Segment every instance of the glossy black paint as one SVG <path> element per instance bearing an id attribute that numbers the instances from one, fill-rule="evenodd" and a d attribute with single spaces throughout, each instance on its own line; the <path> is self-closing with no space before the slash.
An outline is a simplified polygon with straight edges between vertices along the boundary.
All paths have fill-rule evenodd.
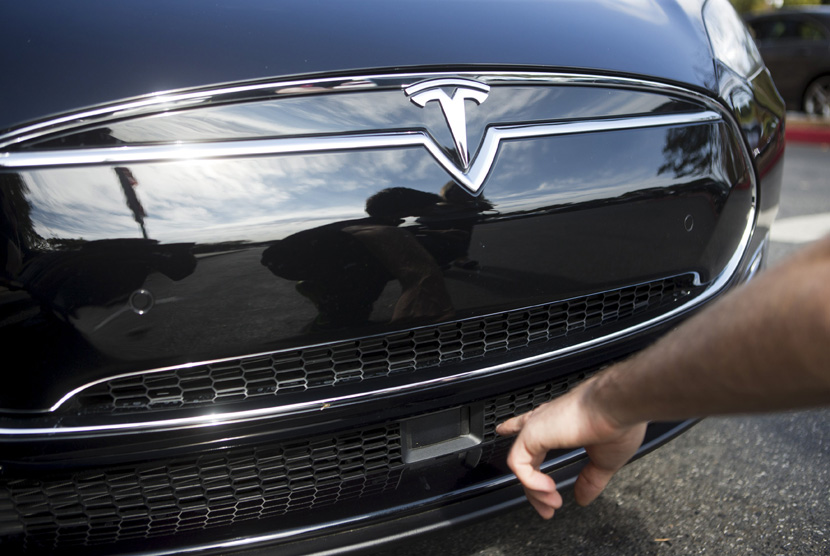
<path id="1" fill-rule="evenodd" d="M 359 71 L 368 68 L 480 67 L 577 68 L 613 73 L 656 76 L 711 91 L 717 86 L 707 38 L 700 16 L 700 1 L 613 3 L 581 0 L 562 2 L 514 1 L 449 2 L 430 0 L 409 4 L 372 0 L 344 3 L 336 0 L 273 2 L 262 0 L 205 2 L 195 1 L 107 2 L 103 0 L 84 0 L 70 6 L 60 2 L 33 5 L 14 3 L 1 7 L 0 20 L 9 22 L 0 36 L 4 85 L 0 90 L 0 130 L 78 108 L 166 90 L 228 82 L 290 76 Z"/>
<path id="2" fill-rule="evenodd" d="M 751 228 L 746 247 L 728 285 L 736 285 L 756 272 L 777 207 L 783 142 L 783 106 L 765 70 L 747 78 L 712 60 L 697 1 L 643 2 L 471 2 L 326 4 L 325 12 L 310 3 L 86 5 L 41 12 L 25 5 L 4 7 L 19 23 L 0 43 L 26 45 L 22 57 L 7 64 L 20 79 L 0 93 L 0 128 L 157 90 L 247 79 L 343 74 L 358 79 L 387 70 L 462 72 L 483 65 L 503 71 L 574 68 L 579 74 L 646 76 L 653 86 L 493 88 L 489 101 L 467 112 L 470 145 L 478 145 L 489 124 L 691 113 L 714 105 L 692 96 L 658 90 L 654 83 L 679 83 L 725 107 L 721 119 L 690 125 L 621 130 L 505 142 L 481 195 L 465 193 L 422 147 L 186 161 L 64 166 L 0 171 L 2 281 L 0 285 L 0 339 L 22 361 L 13 371 L 18 389 L 0 391 L 0 483 L 18 498 L 0 490 L 0 539 L 12 548 L 39 518 L 47 529 L 55 524 L 38 513 L 24 527 L 14 512 L 29 503 L 43 512 L 46 485 L 89 485 L 84 504 L 110 504 L 99 476 L 126 486 L 128 499 L 111 505 L 130 508 L 136 491 L 167 496 L 164 476 L 200 476 L 182 483 L 183 522 L 202 519 L 200 500 L 230 477 L 239 484 L 239 522 L 165 537 L 163 527 L 148 537 L 83 548 L 89 554 L 202 547 L 205 553 L 224 553 L 221 543 L 276 533 L 306 544 L 281 545 L 287 551 L 341 547 L 407 527 L 486 513 L 520 501 L 503 459 L 510 444 L 488 437 L 474 448 L 444 453 L 404 466 L 394 461 L 382 494 L 321 505 L 307 504 L 308 475 L 301 466 L 290 489 L 299 500 L 293 511 L 256 520 L 247 512 L 278 477 L 253 485 L 243 456 L 303 445 L 300 459 L 366 427 L 426 426 L 413 416 L 464 414 L 475 434 L 540 399 L 526 393 L 550 382 L 554 396 L 564 384 L 645 347 L 692 312 L 633 331 L 629 328 L 693 297 L 717 279 Z M 68 390 L 115 374 L 270 351 L 362 339 L 388 338 L 390 334 L 548 303 L 680 275 L 685 288 L 666 306 L 576 333 L 562 342 L 605 341 L 559 356 L 542 356 L 562 343 L 548 341 L 473 358 L 372 379 L 213 405 L 85 414 L 70 403 L 46 412 Z M 413 128 L 426 130 L 449 158 L 456 154 L 441 111 L 414 108 L 397 87 L 363 94 L 277 90 L 253 101 L 175 107 L 162 113 L 116 114 L 103 123 L 91 118 L 72 130 L 55 126 L 33 140 L 7 147 L 7 152 L 312 135 Z M 586 460 L 573 451 L 550 464 L 558 482 L 567 483 Z M 79 498 L 73 488 L 48 511 L 62 512 L 71 537 Z M 649 437 L 658 445 L 687 426 L 654 424 Z M 81 61 L 100 87 L 75 81 Z M 63 80 L 61 96 L 43 87 L 48 79 Z M 198 475 L 221 460 L 223 477 Z M 284 541 L 276 537 L 253 544 L 270 550 Z M 203 418 L 238 411 L 234 420 Z M 105 537 L 112 528 L 107 522 L 95 524 Z M 63 40 L 80 29 L 83 41 Z M 485 362 L 493 371 L 476 376 Z"/>
<path id="3" fill-rule="evenodd" d="M 5 237 L 33 237 L 29 243 L 17 243 L 23 263 L 13 275 L 18 316 L 2 329 L 20 362 L 23 379 L 18 389 L 0 395 L 0 407 L 8 410 L 46 411 L 73 389 L 108 376 L 185 363 L 245 355 L 393 331 L 436 322 L 468 318 L 608 290 L 653 279 L 693 273 L 709 284 L 727 265 L 744 234 L 753 197 L 747 168 L 726 125 L 701 124 L 689 127 L 630 130 L 504 143 L 483 194 L 475 198 L 451 183 L 425 150 L 408 149 L 212 161 L 133 165 L 130 170 L 100 167 L 26 171 L 5 176 L 15 202 L 6 202 L 20 225 Z M 548 117 L 571 117 L 581 104 L 604 115 L 620 116 L 619 105 L 633 114 L 690 109 L 690 105 L 651 94 L 556 88 L 528 91 L 536 107 L 553 106 Z M 526 99 L 512 91 L 518 110 L 488 117 L 514 121 L 534 118 L 523 109 Z M 44 336 L 57 348 L 32 358 Z M 387 104 L 409 107 L 399 90 Z M 324 113 L 300 109 L 294 121 Z M 141 129 L 142 121 L 120 124 L 131 131 Z M 596 105 L 595 97 L 622 98 Z M 430 120 L 426 129 L 446 130 Z M 349 98 L 353 109 L 364 101 Z M 374 93 L 366 103 L 379 104 Z"/>

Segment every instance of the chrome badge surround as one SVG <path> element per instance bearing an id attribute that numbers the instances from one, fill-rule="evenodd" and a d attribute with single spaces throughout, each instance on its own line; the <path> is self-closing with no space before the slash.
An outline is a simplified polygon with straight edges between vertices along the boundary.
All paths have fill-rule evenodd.
<path id="1" fill-rule="evenodd" d="M 551 136 L 714 122 L 723 119 L 719 105 L 708 97 L 675 86 L 627 78 L 612 78 L 578 74 L 515 73 L 488 72 L 484 73 L 442 73 L 402 74 L 262 83 L 200 90 L 159 93 L 115 104 L 97 107 L 26 126 L 0 136 L 0 169 L 15 169 L 104 164 L 117 164 L 350 151 L 422 146 L 455 181 L 473 195 L 479 195 L 489 175 L 502 142 Z M 13 148 L 21 144 L 99 126 L 109 122 L 169 113 L 174 111 L 232 103 L 251 102 L 307 95 L 333 94 L 397 89 L 414 104 L 427 110 L 430 101 L 437 100 L 453 138 L 456 156 L 450 156 L 424 128 L 384 130 L 305 136 L 260 137 L 248 139 L 189 142 L 55 150 L 31 148 L 20 150 Z M 471 158 L 467 144 L 465 102 L 467 98 L 481 105 L 493 86 L 588 86 L 657 92 L 696 101 L 710 108 L 691 113 L 642 115 L 596 119 L 518 123 L 489 122 L 476 153 Z"/>
<path id="2" fill-rule="evenodd" d="M 489 85 L 470 79 L 451 79 L 440 78 L 423 81 L 407 87 L 404 91 L 407 96 L 413 103 L 423 108 L 431 101 L 438 101 L 453 138 L 457 153 L 461 163 L 460 171 L 465 172 L 469 169 L 470 160 L 467 142 L 465 104 L 465 100 L 471 100 L 480 105 L 487 99 L 490 89 Z M 446 92 L 447 87 L 453 89 L 452 95 Z"/>

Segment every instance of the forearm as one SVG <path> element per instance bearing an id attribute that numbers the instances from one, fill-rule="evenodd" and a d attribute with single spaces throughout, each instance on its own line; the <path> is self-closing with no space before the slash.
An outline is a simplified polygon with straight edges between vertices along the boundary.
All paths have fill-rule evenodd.
<path id="1" fill-rule="evenodd" d="M 830 403 L 830 237 L 797 254 L 789 261 L 715 303 L 636 356 L 610 368 L 561 397 L 499 425 L 499 434 L 519 434 L 507 461 L 525 487 L 528 498 L 543 518 L 551 517 L 562 501 L 551 478 L 539 471 L 545 455 L 551 449 L 585 446 L 590 460 L 575 483 L 575 496 L 578 503 L 585 505 L 597 497 L 616 471 L 630 459 L 642 442 L 646 421 L 679 419 L 716 414 L 766 411 Z"/>
<path id="2" fill-rule="evenodd" d="M 782 265 L 769 271 L 742 289 L 727 296 L 633 358 L 613 367 L 590 384 L 586 396 L 590 403 L 623 425 L 650 420 L 678 419 L 715 414 L 737 413 L 801 407 L 830 403 L 830 237 L 803 251 Z"/>

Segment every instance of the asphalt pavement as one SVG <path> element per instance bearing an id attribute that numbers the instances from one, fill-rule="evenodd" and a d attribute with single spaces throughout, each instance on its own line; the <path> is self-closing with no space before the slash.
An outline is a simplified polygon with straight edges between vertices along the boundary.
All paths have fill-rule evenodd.
<path id="1" fill-rule="evenodd" d="M 830 547 L 830 409 L 746 417 L 709 418 L 669 444 L 621 470 L 598 501 L 585 508 L 577 507 L 566 492 L 566 506 L 550 521 L 541 520 L 528 505 L 485 521 L 413 540 L 377 553 L 383 556 L 447 555 L 451 556 L 618 555 L 829 555 Z M 830 142 L 814 134 L 811 139 L 790 139 L 788 143 L 781 206 L 776 224 L 788 233 L 777 234 L 774 226 L 770 257 L 772 265 L 818 235 L 830 232 Z"/>

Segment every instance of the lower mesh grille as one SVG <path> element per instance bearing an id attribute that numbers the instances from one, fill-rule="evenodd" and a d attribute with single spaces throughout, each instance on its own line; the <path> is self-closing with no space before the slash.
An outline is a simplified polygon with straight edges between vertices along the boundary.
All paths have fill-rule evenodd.
<path id="1" fill-rule="evenodd" d="M 534 387 L 506 394 L 486 401 L 484 408 L 484 431 L 483 442 L 490 442 L 500 438 L 495 431 L 497 424 L 509 418 L 529 411 L 540 404 L 547 402 L 566 392 L 593 373 L 580 373 L 562 378 L 554 382 L 545 383 Z"/>
<path id="2" fill-rule="evenodd" d="M 497 465 L 505 462 L 514 439 L 502 437 L 496 434 L 496 425 L 512 417 L 526 412 L 563 394 L 593 374 L 584 372 L 560 378 L 555 381 L 541 384 L 534 387 L 507 393 L 499 397 L 486 400 L 484 404 L 483 414 L 484 420 L 481 462 Z"/>
<path id="3" fill-rule="evenodd" d="M 191 531 L 208 530 L 241 522 L 326 506 L 345 501 L 393 491 L 398 487 L 404 472 L 399 423 L 392 423 L 336 436 L 262 447 L 233 449 L 224 452 L 134 466 L 95 470 L 36 479 L 6 479 L 0 483 L 0 529 L 24 535 L 26 549 L 33 552 L 49 552 L 77 547 L 170 536 Z M 564 393 L 588 375 L 582 373 L 484 400 L 483 462 L 503 461 L 512 440 L 499 438 L 495 432 L 495 424 Z"/>
<path id="4" fill-rule="evenodd" d="M 69 546 L 102 544 L 131 539 L 147 538 L 205 529 L 302 510 L 320 507 L 393 489 L 397 486 L 403 468 L 399 428 L 395 425 L 365 430 L 333 438 L 251 449 L 231 450 L 225 453 L 137 467 L 95 471 L 44 480 L 9 480 L 4 486 L 24 531 L 28 549 L 46 550 Z"/>
<path id="5" fill-rule="evenodd" d="M 232 402 L 363 381 L 455 362 L 465 361 L 528 346 L 535 343 L 557 341 L 590 329 L 640 315 L 673 302 L 690 291 L 691 277 L 684 276 L 671 278 L 539 306 L 377 337 L 343 342 L 152 373 L 140 374 L 100 383 L 80 392 L 61 407 L 61 411 L 80 413 L 107 412 L 130 412 Z"/>

